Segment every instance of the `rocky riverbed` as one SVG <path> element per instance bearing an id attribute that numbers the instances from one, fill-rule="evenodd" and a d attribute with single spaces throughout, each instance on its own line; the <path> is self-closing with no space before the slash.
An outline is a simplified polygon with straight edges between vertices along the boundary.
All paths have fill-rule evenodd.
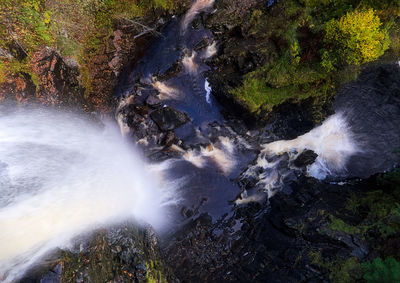
<path id="1" fill-rule="evenodd" d="M 153 165 L 164 164 L 169 179 L 184 180 L 178 192 L 181 201 L 170 207 L 171 227 L 158 235 L 151 227 L 129 222 L 118 224 L 75 238 L 73 248 L 56 250 L 27 272 L 21 282 L 306 282 L 361 282 L 368 271 L 367 263 L 377 258 L 400 258 L 400 227 L 398 166 L 400 158 L 396 149 L 400 144 L 400 69 L 397 63 L 376 63 L 364 69 L 355 81 L 333 87 L 325 96 L 312 96 L 301 99 L 289 99 L 273 107 L 254 112 L 230 91 L 242 85 L 246 75 L 271 62 L 286 43 L 259 30 L 265 23 L 253 24 L 260 10 L 277 19 L 284 4 L 253 0 L 245 1 L 199 1 L 202 5 L 192 18 L 184 14 L 172 15 L 153 12 L 144 22 L 157 32 L 135 38 L 141 32 L 122 22 L 117 25 L 109 39 L 113 49 L 90 62 L 93 68 L 94 96 L 85 96 L 76 62 L 64 58 L 53 48 L 44 48 L 33 55 L 33 70 L 40 82 L 37 89 L 28 74 L 10 79 L 1 86 L 0 97 L 24 103 L 36 103 L 81 111 L 95 111 L 96 120 L 105 113 L 115 117 L 125 139 L 138 147 L 146 160 Z M 350 157 L 351 164 L 339 178 L 316 179 L 310 176 L 308 169 L 319 157 L 315 150 L 280 152 L 281 156 L 265 155 L 263 146 L 282 139 L 293 139 L 306 133 L 322 123 L 328 116 L 348 108 L 350 127 L 354 125 L 358 144 L 366 143 L 366 154 Z M 181 12 L 190 8 L 187 3 L 182 5 Z M 302 61 L 312 55 L 303 54 Z"/>

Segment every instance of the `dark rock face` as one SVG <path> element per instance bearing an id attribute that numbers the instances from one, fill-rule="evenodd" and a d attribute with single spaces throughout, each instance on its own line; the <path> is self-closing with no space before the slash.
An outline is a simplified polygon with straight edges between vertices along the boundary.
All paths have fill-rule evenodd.
<path id="1" fill-rule="evenodd" d="M 159 126 L 161 130 L 166 131 L 170 131 L 175 129 L 183 125 L 188 121 L 188 117 L 184 114 L 171 107 L 165 107 L 151 113 L 151 117 L 155 123 Z"/>
<path id="2" fill-rule="evenodd" d="M 305 150 L 294 160 L 293 164 L 297 167 L 304 167 L 313 163 L 318 156 L 317 154 L 310 150 Z"/>
<path id="3" fill-rule="evenodd" d="M 313 179 L 303 179 L 293 186 L 293 195 L 278 194 L 270 200 L 270 205 L 254 203 L 244 207 L 237 207 L 234 217 L 226 219 L 221 223 L 213 223 L 205 214 L 189 224 L 167 242 L 165 249 L 167 260 L 171 265 L 180 279 L 186 281 L 196 281 L 221 282 L 229 281 L 240 282 L 319 282 L 328 279 L 328 270 L 312 262 L 311 253 L 316 252 L 321 253 L 323 258 L 335 258 L 342 255 L 353 256 L 363 259 L 368 252 L 368 247 L 361 237 L 350 236 L 342 232 L 332 230 L 329 225 L 329 213 L 342 213 L 346 199 L 349 195 L 341 193 L 342 188 L 334 185 L 321 185 Z"/>
<path id="4" fill-rule="evenodd" d="M 16 76 L 8 77 L 6 81 L 0 86 L 0 102 L 4 100 L 16 101 L 19 103 L 34 102 L 36 93 L 36 87 L 31 78 L 29 74 L 23 73 L 19 75 L 21 76 Z"/>
<path id="5" fill-rule="evenodd" d="M 155 96 L 153 95 L 149 95 L 147 99 L 146 100 L 146 104 L 151 107 L 153 108 L 157 108 L 161 106 L 162 102 L 162 101 Z"/>
<path id="6" fill-rule="evenodd" d="M 58 52 L 50 48 L 44 48 L 32 56 L 33 71 L 39 80 L 39 90 L 36 95 L 37 99 L 44 105 L 59 106 L 81 107 L 85 108 L 84 91 L 81 87 L 78 80 L 79 72 L 77 64 L 70 63 L 64 60 Z"/>
<path id="7" fill-rule="evenodd" d="M 244 75 L 267 63 L 269 59 L 261 50 L 276 50 L 276 46 L 271 42 L 250 31 L 249 25 L 253 10 L 259 8 L 263 9 L 266 1 L 256 0 L 237 1 L 233 0 L 223 0 L 216 3 L 216 12 L 209 16 L 205 22 L 208 29 L 212 31 L 218 42 L 218 55 L 207 62 L 217 71 L 209 71 L 208 78 L 212 86 L 214 96 L 216 96 L 217 100 L 235 114 L 251 122 L 255 119 L 253 118 L 243 104 L 233 98 L 229 91 L 242 83 Z"/>
<path id="8" fill-rule="evenodd" d="M 358 177 L 368 177 L 373 174 L 393 169 L 393 165 L 400 163 L 400 156 L 395 152 L 400 146 L 400 70 L 399 64 L 395 64 L 383 65 L 369 68 L 363 71 L 357 81 L 349 84 L 340 90 L 335 99 L 334 106 L 336 113 L 342 113 L 346 120 L 357 144 L 360 148 L 360 152 L 350 157 L 348 164 L 348 175 Z"/>
<path id="9" fill-rule="evenodd" d="M 271 131 L 280 139 L 293 139 L 313 129 L 316 125 L 316 120 L 324 119 L 326 115 L 334 114 L 328 102 L 321 111 L 323 116 L 317 118 L 313 115 L 315 111 L 313 110 L 314 104 L 313 99 L 307 99 L 298 103 L 287 102 L 276 107 L 272 113 L 266 114 L 267 120 L 271 125 Z"/>

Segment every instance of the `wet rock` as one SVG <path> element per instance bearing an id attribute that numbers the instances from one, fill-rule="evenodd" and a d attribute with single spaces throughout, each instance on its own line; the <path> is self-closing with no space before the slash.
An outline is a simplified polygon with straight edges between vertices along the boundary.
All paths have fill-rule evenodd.
<path id="1" fill-rule="evenodd" d="M 150 139 L 161 134 L 157 126 L 153 120 L 148 117 L 147 113 L 147 109 L 142 105 L 129 105 L 121 109 L 119 115 L 122 117 L 121 120 L 124 123 L 132 130 L 132 132 L 138 140 L 146 138 Z"/>
<path id="2" fill-rule="evenodd" d="M 298 103 L 287 102 L 280 105 L 276 106 L 273 112 L 266 114 L 268 122 L 271 122 L 271 130 L 275 135 L 281 139 L 293 139 L 311 130 L 316 126 L 313 115 L 315 111 L 313 110 L 314 104 L 313 99 L 307 99 Z M 333 113 L 327 110 L 323 111 L 326 115 Z"/>
<path id="3" fill-rule="evenodd" d="M 391 63 L 367 68 L 363 70 L 357 81 L 349 84 L 342 88 L 335 97 L 334 106 L 336 112 L 345 113 L 344 117 L 347 124 L 351 126 L 351 132 L 354 137 L 354 142 L 359 145 L 362 153 L 352 155 L 347 162 L 346 167 L 346 177 L 357 177 L 366 178 L 374 174 L 391 170 L 395 166 L 399 164 L 400 160 L 400 156 L 396 151 L 400 143 L 400 102 L 400 66 L 396 63 Z"/>
<path id="4" fill-rule="evenodd" d="M 163 143 L 167 147 L 172 145 L 176 139 L 175 133 L 173 131 L 169 131 L 165 136 Z"/>
<path id="5" fill-rule="evenodd" d="M 171 107 L 165 107 L 163 108 L 155 111 L 150 114 L 150 115 L 152 119 L 158 126 L 161 130 L 166 131 L 171 131 L 185 124 L 188 120 L 188 116 Z"/>
<path id="6" fill-rule="evenodd" d="M 304 150 L 293 162 L 293 164 L 297 167 L 305 167 L 312 164 L 318 156 L 316 153 L 311 150 Z"/>
<path id="7" fill-rule="evenodd" d="M 177 61 L 178 62 L 173 63 L 170 68 L 169 68 L 163 73 L 158 75 L 157 78 L 160 81 L 166 81 L 174 77 L 179 73 L 182 71 L 182 66 L 181 62 Z"/>
<path id="8" fill-rule="evenodd" d="M 153 108 L 157 108 L 161 106 L 162 105 L 162 101 L 158 98 L 155 96 L 151 94 L 147 97 L 146 102 L 146 104 L 151 107 Z"/>
<path id="9" fill-rule="evenodd" d="M 142 96 L 142 97 L 147 99 L 149 96 L 158 97 L 159 93 L 160 92 L 151 86 L 145 85 L 139 89 L 137 93 L 138 93 L 138 95 Z"/>

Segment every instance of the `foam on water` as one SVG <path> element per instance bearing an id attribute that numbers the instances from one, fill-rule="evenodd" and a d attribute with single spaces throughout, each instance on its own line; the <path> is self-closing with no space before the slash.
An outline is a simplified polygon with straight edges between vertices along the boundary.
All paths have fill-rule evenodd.
<path id="1" fill-rule="evenodd" d="M 182 63 L 185 70 L 188 74 L 192 75 L 196 75 L 198 71 L 199 66 L 198 65 L 195 61 L 195 58 L 197 54 L 195 51 L 192 51 L 190 56 L 188 53 L 182 60 Z"/>
<path id="2" fill-rule="evenodd" d="M 79 234 L 99 227 L 128 219 L 134 219 L 148 223 L 161 230 L 166 223 L 165 205 L 175 201 L 172 187 L 160 185 L 162 174 L 156 174 L 157 170 L 147 170 L 146 165 L 131 147 L 122 139 L 117 127 L 107 123 L 104 127 L 72 114 L 58 113 L 45 110 L 17 110 L 7 114 L 0 114 L 0 276 L 6 282 L 14 280 L 43 255 L 58 246 L 66 246 L 73 237 Z"/>
<path id="3" fill-rule="evenodd" d="M 277 191 L 282 190 L 287 178 L 290 183 L 290 177 L 293 171 L 300 170 L 292 163 L 304 150 L 313 150 L 318 156 L 314 163 L 307 167 L 307 173 L 313 177 L 322 180 L 327 177 L 346 176 L 348 162 L 351 157 L 364 152 L 347 122 L 345 117 L 342 113 L 338 113 L 325 120 L 323 124 L 313 129 L 309 132 L 292 140 L 281 140 L 262 145 L 262 149 L 254 165 L 249 167 L 242 175 L 242 178 L 254 178 L 258 181 L 255 185 L 259 190 L 266 194 L 268 198 L 272 197 Z M 237 200 L 236 204 L 241 204 L 251 202 L 260 199 L 260 196 L 251 195 L 247 198 L 246 194 L 242 194 L 241 198 Z"/>
<path id="4" fill-rule="evenodd" d="M 353 134 L 342 113 L 338 113 L 328 118 L 321 126 L 315 128 L 309 132 L 292 140 L 283 140 L 270 143 L 264 146 L 263 153 L 272 154 L 281 154 L 285 152 L 289 153 L 295 151 L 300 153 L 307 149 L 313 151 L 318 155 L 317 159 L 309 169 L 310 175 L 323 180 L 328 174 L 331 175 L 345 171 L 347 162 L 350 157 L 355 154 L 361 152 L 361 148 L 357 145 Z"/>
<path id="5" fill-rule="evenodd" d="M 233 142 L 229 138 L 225 137 L 219 137 L 219 141 L 215 144 L 210 144 L 206 147 L 202 147 L 198 150 L 188 150 L 183 156 L 184 159 L 199 168 L 204 168 L 207 164 L 209 162 L 213 163 L 224 175 L 229 175 L 235 167 L 237 165 L 237 161 L 235 155 L 235 150 Z"/>
<path id="6" fill-rule="evenodd" d="M 202 12 L 207 10 L 212 7 L 215 1 L 216 0 L 196 0 L 186 14 L 182 22 L 181 27 L 182 31 L 185 32 L 190 23 L 194 20 L 197 15 Z"/>
<path id="7" fill-rule="evenodd" d="M 216 55 L 217 53 L 217 46 L 215 40 L 211 45 L 207 46 L 206 50 L 202 53 L 201 58 L 204 59 L 208 59 Z"/>
<path id="8" fill-rule="evenodd" d="M 153 84 L 153 87 L 159 91 L 159 98 L 162 100 L 179 99 L 183 99 L 181 98 L 185 95 L 180 90 L 163 82 L 159 81 L 155 81 Z"/>
<path id="9" fill-rule="evenodd" d="M 211 97 L 212 89 L 210 85 L 210 84 L 206 78 L 204 88 L 205 88 L 206 94 L 206 102 L 209 104 L 211 104 Z"/>

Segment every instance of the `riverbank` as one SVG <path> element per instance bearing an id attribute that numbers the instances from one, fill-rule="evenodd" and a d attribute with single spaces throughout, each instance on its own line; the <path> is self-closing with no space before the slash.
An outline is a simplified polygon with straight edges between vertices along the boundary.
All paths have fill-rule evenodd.
<path id="1" fill-rule="evenodd" d="M 52 26 L 60 15 L 50 1 L 37 1 L 37 6 L 21 1 L 11 29 L 18 38 L 10 41 L 18 46 L 7 50 L 11 34 L 3 32 L 0 98 L 17 100 L 20 104 L 38 102 L 44 105 L 116 115 L 123 137 L 138 147 L 149 162 L 167 167 L 167 173 L 176 180 L 189 179 L 179 192 L 182 202 L 172 209 L 175 226 L 158 240 L 153 230 L 128 224 L 93 232 L 89 238 L 76 240 L 76 248 L 57 252 L 44 265 L 26 275 L 25 282 L 49 278 L 64 282 L 113 280 L 147 282 L 209 281 L 268 282 L 340 282 L 396 280 L 400 266 L 399 172 L 395 152 L 388 152 L 396 145 L 380 140 L 380 164 L 365 171 L 366 179 L 348 178 L 335 182 L 317 180 L 307 175 L 307 167 L 317 159 L 314 152 L 306 152 L 292 161 L 290 151 L 278 157 L 262 156 L 262 145 L 282 139 L 294 138 L 311 130 L 333 112 L 334 95 L 339 91 L 357 112 L 367 110 L 374 114 L 356 113 L 358 117 L 387 117 L 391 113 L 398 119 L 400 86 L 395 62 L 399 56 L 398 39 L 398 6 L 394 3 L 363 1 L 320 2 L 312 1 L 279 1 L 271 6 L 268 1 L 199 1 L 206 6 L 191 10 L 193 17 L 181 15 L 189 8 L 189 1 L 152 1 L 150 6 L 120 7 L 113 1 L 83 11 L 101 23 L 97 37 L 95 24 L 81 34 L 54 41 Z M 348 14 L 378 25 L 374 29 L 383 40 L 373 44 L 376 54 L 349 53 L 345 46 L 337 46 L 326 38 L 326 23 L 339 27 Z M 396 141 L 398 124 L 386 126 L 383 118 L 374 128 L 382 124 L 382 131 L 373 134 Z M 35 31 L 19 29 L 24 14 L 37 23 Z M 40 37 L 31 45 L 23 35 L 33 32 Z M 360 118 L 358 130 L 369 131 Z M 67 33 L 76 32 L 75 27 L 66 25 Z M 384 162 L 387 173 L 377 169 Z M 334 57 L 324 57 L 324 50 L 332 53 Z M 362 95 L 351 95 L 354 90 L 362 90 Z M 146 54 L 146 50 L 157 51 L 157 54 Z M 256 175 L 246 174 L 253 167 Z M 65 40 L 77 41 L 63 45 Z"/>

